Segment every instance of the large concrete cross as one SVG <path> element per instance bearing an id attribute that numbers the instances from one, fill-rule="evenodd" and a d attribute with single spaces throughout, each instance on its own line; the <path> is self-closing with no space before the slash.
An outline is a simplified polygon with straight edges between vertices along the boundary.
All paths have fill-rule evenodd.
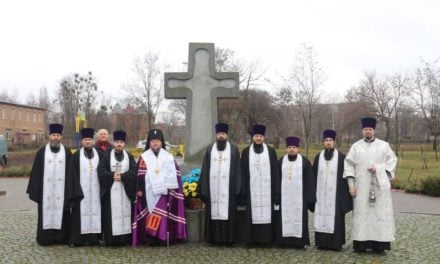
<path id="1" fill-rule="evenodd" d="M 188 72 L 170 73 L 165 73 L 165 98 L 170 99 L 187 99 L 186 114 L 185 145 L 185 161 L 195 161 L 196 155 L 201 151 L 215 139 L 214 126 L 217 121 L 217 102 L 218 98 L 233 98 L 239 96 L 239 76 L 238 72 L 215 72 L 215 49 L 213 43 L 189 43 Z"/>

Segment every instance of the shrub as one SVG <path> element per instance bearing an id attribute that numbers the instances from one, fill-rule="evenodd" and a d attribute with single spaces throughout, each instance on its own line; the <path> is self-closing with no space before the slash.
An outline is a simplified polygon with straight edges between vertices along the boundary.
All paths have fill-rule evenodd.
<path id="1" fill-rule="evenodd" d="M 391 185 L 393 189 L 405 189 L 405 185 L 398 179 L 394 178 L 396 179 L 394 179 L 391 181 Z"/>
<path id="2" fill-rule="evenodd" d="M 440 196 L 440 177 L 436 177 L 430 176 L 422 180 L 421 185 L 422 183 L 422 193 L 432 196 L 436 196 L 436 197 Z"/>
<path id="3" fill-rule="evenodd" d="M 19 176 L 23 176 L 25 174 L 25 170 L 24 167 L 20 166 L 12 166 L 4 169 L 2 173 L 2 176 L 12 177 Z"/>

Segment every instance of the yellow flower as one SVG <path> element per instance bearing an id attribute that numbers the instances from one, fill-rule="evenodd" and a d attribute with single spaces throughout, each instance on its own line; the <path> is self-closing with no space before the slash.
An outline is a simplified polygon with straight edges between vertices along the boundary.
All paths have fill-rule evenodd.
<path id="1" fill-rule="evenodd" d="M 193 192 L 191 193 L 192 197 L 196 197 L 197 196 L 197 192 Z"/>
<path id="2" fill-rule="evenodd" d="M 189 192 L 187 189 L 183 189 L 184 196 L 188 196 Z"/>
<path id="3" fill-rule="evenodd" d="M 184 188 L 188 186 L 190 184 L 188 182 L 184 182 L 183 186 Z"/>
<path id="4" fill-rule="evenodd" d="M 197 184 L 194 184 L 192 182 L 188 188 L 188 190 L 192 192 L 196 191 L 197 187 Z"/>

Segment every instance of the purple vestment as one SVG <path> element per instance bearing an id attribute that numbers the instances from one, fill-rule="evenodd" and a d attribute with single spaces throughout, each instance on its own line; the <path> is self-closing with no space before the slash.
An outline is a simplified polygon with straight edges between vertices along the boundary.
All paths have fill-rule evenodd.
<path id="1" fill-rule="evenodd" d="M 146 228 L 146 220 L 150 214 L 147 208 L 145 190 L 145 176 L 147 175 L 148 163 L 147 165 L 141 156 L 138 162 L 137 185 L 136 192 L 141 191 L 143 192 L 142 197 L 136 196 L 136 199 L 134 207 L 132 230 L 132 246 L 136 246 L 145 242 L 147 236 L 155 237 L 165 242 L 167 238 L 167 231 L 169 231 L 169 238 L 171 242 L 181 240 L 187 240 L 187 233 L 184 203 L 184 197 L 182 189 L 181 176 L 180 171 L 177 164 L 175 163 L 177 175 L 178 187 L 177 189 L 168 189 L 168 195 L 162 195 L 159 199 L 153 210 L 152 214 L 160 216 L 160 220 L 157 230 Z M 169 211 L 167 207 L 167 202 L 169 202 Z"/>

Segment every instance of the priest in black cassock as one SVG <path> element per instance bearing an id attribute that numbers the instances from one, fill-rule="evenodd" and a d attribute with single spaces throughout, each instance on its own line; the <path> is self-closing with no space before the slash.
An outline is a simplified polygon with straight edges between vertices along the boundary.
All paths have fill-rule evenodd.
<path id="1" fill-rule="evenodd" d="M 37 244 L 41 245 L 62 244 L 67 243 L 69 229 L 70 211 L 68 204 L 66 188 L 69 182 L 66 176 L 69 169 L 69 164 L 71 156 L 71 151 L 61 143 L 62 137 L 63 125 L 54 123 L 49 125 L 49 143 L 39 149 L 36 154 L 26 192 L 29 194 L 29 198 L 39 204 L 38 205 Z"/>
<path id="2" fill-rule="evenodd" d="M 351 197 L 349 191 L 347 180 L 343 178 L 345 154 L 335 149 L 336 131 L 328 129 L 323 132 L 323 140 L 324 150 L 317 154 L 314 160 L 313 167 L 314 176 L 317 183 L 316 194 L 316 199 L 314 215 L 315 239 L 315 245 L 321 249 L 328 249 L 340 251 L 345 243 L 345 214 L 351 211 L 353 206 Z"/>
<path id="3" fill-rule="evenodd" d="M 94 129 L 90 128 L 84 128 L 80 131 L 81 137 L 81 147 L 72 157 L 70 165 L 69 177 L 71 181 L 69 188 L 69 201 L 71 208 L 72 215 L 71 222 L 71 230 L 69 238 L 69 246 L 97 245 L 99 242 L 100 235 L 102 230 L 101 217 L 100 185 L 98 175 L 98 167 L 102 158 L 93 146 Z"/>
<path id="4" fill-rule="evenodd" d="M 245 242 L 249 244 L 269 245 L 273 242 L 274 236 L 274 220 L 273 216 L 275 200 L 275 181 L 278 175 L 277 162 L 277 158 L 275 150 L 271 147 L 264 143 L 264 138 L 266 129 L 265 125 L 255 124 L 252 130 L 252 143 L 242 151 L 241 161 L 243 182 L 242 189 L 240 193 L 240 197 L 244 197 L 244 203 L 246 207 L 246 225 L 242 229 L 245 234 Z"/>
<path id="5" fill-rule="evenodd" d="M 209 146 L 206 151 L 203 162 L 200 179 L 199 188 L 200 197 L 206 206 L 205 214 L 205 241 L 211 244 L 218 244 L 229 245 L 235 243 L 236 213 L 236 197 L 240 194 L 241 185 L 240 156 L 238 148 L 228 141 L 228 132 L 229 126 L 225 123 L 219 123 L 215 125 L 216 135 L 216 142 Z"/>
<path id="6" fill-rule="evenodd" d="M 308 228 L 308 209 L 312 211 L 315 203 L 315 184 L 313 176 L 313 169 L 309 160 L 304 156 L 298 153 L 299 148 L 300 138 L 291 136 L 286 138 L 287 153 L 278 162 L 279 177 L 277 178 L 276 189 L 276 193 L 277 199 L 280 203 L 279 210 L 276 211 L 276 244 L 283 246 L 301 248 L 310 244 Z"/>
<path id="7" fill-rule="evenodd" d="M 131 244 L 132 205 L 135 199 L 136 185 L 137 165 L 132 154 L 128 153 L 125 149 L 126 132 L 122 131 L 113 131 L 114 148 L 108 151 L 108 155 L 104 156 L 98 168 L 98 174 L 100 181 L 100 188 L 103 210 L 103 223 L 104 241 L 106 246 L 119 246 Z"/>

